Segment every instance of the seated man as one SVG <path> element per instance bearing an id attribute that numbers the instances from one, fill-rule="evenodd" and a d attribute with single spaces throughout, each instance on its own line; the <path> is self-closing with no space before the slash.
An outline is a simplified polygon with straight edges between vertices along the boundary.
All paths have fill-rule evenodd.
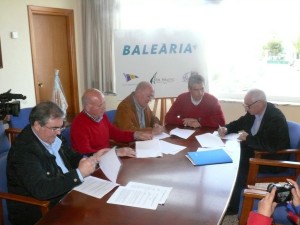
<path id="1" fill-rule="evenodd" d="M 145 81 L 141 81 L 137 86 L 134 92 L 133 92 L 128 96 L 118 105 L 114 124 L 121 129 L 126 130 L 131 130 L 135 131 L 138 130 L 145 131 L 149 131 L 155 134 L 159 134 L 163 131 L 163 127 L 159 125 L 161 124 L 159 120 L 153 113 L 149 107 L 148 104 L 154 96 L 155 91 L 151 83 Z"/>
<path id="2" fill-rule="evenodd" d="M 105 151 L 100 151 L 88 158 L 84 158 L 79 154 L 70 149 L 57 137 L 61 132 L 64 120 L 64 113 L 54 102 L 45 102 L 37 105 L 32 109 L 29 119 L 30 123 L 22 131 L 17 137 L 8 154 L 7 165 L 8 192 L 31 197 L 41 200 L 46 200 L 50 201 L 50 207 L 54 206 L 63 196 L 76 186 L 82 183 L 84 177 L 88 176 L 95 171 L 96 165 Z M 7 200 L 10 221 L 15 225 L 25 225 L 35 224 L 41 217 L 41 213 L 39 207 Z"/>
<path id="3" fill-rule="evenodd" d="M 103 93 L 97 89 L 89 89 L 85 91 L 82 97 L 83 111 L 78 115 L 74 119 L 72 123 L 70 132 L 71 134 L 71 139 L 72 147 L 77 151 L 82 154 L 86 154 L 88 155 L 111 146 L 109 140 L 111 139 L 117 142 L 132 142 L 135 140 L 148 140 L 152 139 L 153 135 L 149 133 L 141 132 L 143 131 L 128 131 L 122 130 L 118 128 L 109 122 L 107 115 L 105 115 L 105 99 Z M 132 148 L 126 147 L 117 149 L 117 155 L 122 156 L 135 157 L 135 152 Z"/>
<path id="4" fill-rule="evenodd" d="M 256 89 L 251 89 L 246 94 L 244 98 L 244 106 L 246 113 L 245 115 L 240 117 L 239 119 L 228 124 L 224 127 L 220 127 L 218 130 L 220 136 L 231 133 L 240 133 L 239 139 L 242 140 L 241 145 L 240 165 L 234 191 L 232 196 L 229 210 L 231 214 L 233 213 L 237 213 L 238 209 L 240 194 L 242 189 L 246 187 L 246 181 L 249 168 L 249 158 L 254 157 L 254 150 L 258 150 L 267 151 L 271 153 L 276 153 L 277 150 L 288 149 L 290 144 L 287 121 L 283 113 L 272 104 L 267 102 L 266 95 L 262 90 Z M 261 172 L 273 173 L 280 172 L 280 168 L 262 167 Z M 273 159 L 286 160 L 288 156 L 273 154 L 266 157 Z"/>
<path id="5" fill-rule="evenodd" d="M 223 126 L 225 123 L 225 119 L 220 105 L 217 98 L 210 94 L 205 92 L 205 81 L 203 77 L 196 72 L 192 72 L 189 78 L 188 82 L 188 86 L 189 92 L 184 93 L 179 95 L 165 116 L 165 120 L 166 124 L 182 125 L 191 127 L 195 128 L 202 127 L 214 127 Z"/>

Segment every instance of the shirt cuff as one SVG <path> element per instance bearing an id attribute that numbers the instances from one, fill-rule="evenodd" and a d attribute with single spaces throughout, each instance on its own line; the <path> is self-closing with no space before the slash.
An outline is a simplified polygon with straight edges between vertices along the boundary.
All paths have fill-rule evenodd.
<path id="1" fill-rule="evenodd" d="M 81 180 L 82 183 L 84 179 L 80 172 L 78 168 L 77 167 L 76 171 L 80 180 Z"/>

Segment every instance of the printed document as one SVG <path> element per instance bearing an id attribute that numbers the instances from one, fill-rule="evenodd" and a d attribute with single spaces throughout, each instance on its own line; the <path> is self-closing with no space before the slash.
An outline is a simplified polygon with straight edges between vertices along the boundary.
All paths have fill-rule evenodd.
<path id="1" fill-rule="evenodd" d="M 112 190 L 114 188 L 119 185 L 120 184 L 118 184 L 92 176 L 87 176 L 89 177 L 84 178 L 84 182 L 80 185 L 72 189 L 88 195 L 95 197 L 100 199 L 101 198 L 106 194 Z"/>
<path id="2" fill-rule="evenodd" d="M 114 204 L 123 205 L 127 206 L 143 208 L 155 210 L 159 204 L 164 204 L 172 188 L 153 185 L 144 184 L 131 182 L 126 186 L 120 186 L 109 199 L 106 203 Z"/>
<path id="3" fill-rule="evenodd" d="M 170 137 L 170 135 L 166 133 L 162 132 L 161 134 L 154 135 L 154 137 L 152 138 L 157 139 L 163 139 L 169 137 Z"/>

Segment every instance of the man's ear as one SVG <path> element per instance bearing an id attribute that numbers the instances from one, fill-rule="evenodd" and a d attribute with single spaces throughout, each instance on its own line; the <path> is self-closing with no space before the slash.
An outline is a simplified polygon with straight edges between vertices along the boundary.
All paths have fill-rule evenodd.
<path id="1" fill-rule="evenodd" d="M 33 127 L 35 130 L 39 131 L 41 128 L 42 127 L 38 121 L 35 121 Z"/>

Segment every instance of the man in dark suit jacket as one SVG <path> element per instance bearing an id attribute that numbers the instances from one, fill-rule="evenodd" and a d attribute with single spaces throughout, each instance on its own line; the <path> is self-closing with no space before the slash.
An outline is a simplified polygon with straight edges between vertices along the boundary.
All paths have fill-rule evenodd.
<path id="1" fill-rule="evenodd" d="M 64 113 L 59 106 L 52 102 L 43 102 L 33 108 L 29 118 L 30 124 L 26 126 L 18 136 L 8 154 L 7 167 L 8 192 L 25 196 L 33 197 L 42 200 L 46 200 L 50 201 L 50 207 L 56 204 L 62 197 L 76 186 L 82 183 L 84 177 L 88 176 L 95 171 L 96 166 L 101 156 L 107 151 L 100 151 L 88 158 L 84 158 L 78 153 L 68 148 L 64 142 L 58 137 L 63 129 L 64 117 Z M 41 217 L 41 213 L 38 207 L 13 201 L 7 201 L 10 222 L 15 225 L 28 225 L 35 224 Z"/>
<path id="2" fill-rule="evenodd" d="M 266 95 L 262 90 L 256 89 L 250 89 L 244 97 L 244 107 L 246 111 L 246 114 L 238 119 L 218 129 L 219 135 L 222 136 L 229 133 L 240 133 L 239 139 L 242 140 L 241 145 L 241 149 L 240 164 L 236 183 L 230 205 L 231 207 L 231 213 L 237 213 L 240 193 L 245 186 L 249 168 L 249 158 L 254 157 L 254 150 L 267 151 L 274 154 L 269 155 L 266 157 L 274 159 L 285 160 L 287 156 L 275 154 L 277 150 L 290 148 L 290 142 L 286 118 L 282 112 L 272 104 L 267 102 Z M 262 172 L 279 172 L 266 167 L 265 167 Z"/>

